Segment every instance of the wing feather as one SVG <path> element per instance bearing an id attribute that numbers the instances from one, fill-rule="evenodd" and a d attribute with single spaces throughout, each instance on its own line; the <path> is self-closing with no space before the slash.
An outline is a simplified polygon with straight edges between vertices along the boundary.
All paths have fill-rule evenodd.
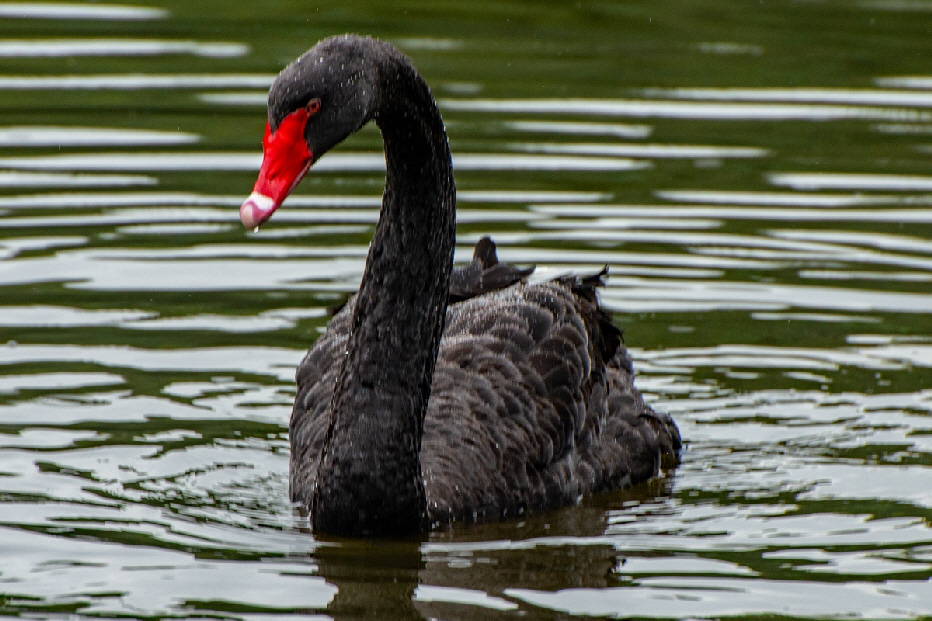
<path id="1" fill-rule="evenodd" d="M 431 517 L 435 522 L 517 514 L 525 510 L 557 506 L 574 501 L 582 494 L 628 485 L 654 476 L 663 460 L 676 462 L 681 441 L 672 419 L 649 408 L 634 387 L 630 359 L 609 316 L 597 307 L 594 289 L 602 280 L 568 279 L 532 285 L 522 283 L 450 305 L 435 369 L 422 440 L 421 464 Z M 291 487 L 293 500 L 308 504 L 326 431 L 333 389 L 345 352 L 355 299 L 350 300 L 306 355 L 297 373 L 298 391 L 290 428 L 292 449 Z"/>

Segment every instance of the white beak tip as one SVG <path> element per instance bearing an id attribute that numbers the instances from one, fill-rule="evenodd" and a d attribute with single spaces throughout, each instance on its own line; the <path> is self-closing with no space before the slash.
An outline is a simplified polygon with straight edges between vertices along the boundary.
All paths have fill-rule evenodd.
<path id="1" fill-rule="evenodd" d="M 272 198 L 255 192 L 253 192 L 244 202 L 240 208 L 240 219 L 245 228 L 249 230 L 256 229 L 268 219 L 278 206 Z"/>

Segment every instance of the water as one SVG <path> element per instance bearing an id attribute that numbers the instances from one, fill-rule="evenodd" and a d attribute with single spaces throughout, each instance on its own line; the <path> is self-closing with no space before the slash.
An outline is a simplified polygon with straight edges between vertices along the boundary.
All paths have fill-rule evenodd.
<path id="1" fill-rule="evenodd" d="M 848 617 L 906 619 L 932 615 L 932 381 L 932 72 L 932 4 L 924 0 L 598 3 L 398 3 L 164 2 L 143 5 L 7 3 L 0 6 L 0 535 L 0 614 L 36 618 L 564 618 L 568 616 L 668 618 Z M 389 38 L 413 56 L 440 101 L 457 161 L 460 260 L 480 235 L 493 234 L 506 261 L 538 264 L 540 277 L 610 265 L 612 279 L 602 298 L 624 328 L 649 402 L 674 414 L 688 444 L 678 471 L 635 489 L 587 499 L 577 506 L 512 521 L 441 530 L 413 543 L 316 542 L 287 501 L 287 425 L 294 367 L 327 320 L 326 310 L 357 286 L 383 186 L 379 134 L 369 127 L 319 163 L 286 206 L 258 233 L 243 232 L 236 211 L 254 181 L 264 120 L 264 91 L 278 69 L 322 36 L 350 30 Z"/>

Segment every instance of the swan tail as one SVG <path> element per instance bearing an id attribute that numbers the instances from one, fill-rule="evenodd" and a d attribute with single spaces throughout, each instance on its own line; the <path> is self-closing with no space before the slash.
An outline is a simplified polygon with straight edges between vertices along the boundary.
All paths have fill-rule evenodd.
<path id="1" fill-rule="evenodd" d="M 597 290 L 605 287 L 609 269 L 607 265 L 595 274 L 579 275 L 572 274 L 559 277 L 555 280 L 571 290 L 575 297 L 586 302 L 580 309 L 589 328 L 589 335 L 601 357 L 601 362 L 607 364 L 615 358 L 620 349 L 624 353 L 623 331 L 614 324 L 612 313 L 603 308 L 599 304 Z M 632 369 L 628 360 L 629 371 Z"/>

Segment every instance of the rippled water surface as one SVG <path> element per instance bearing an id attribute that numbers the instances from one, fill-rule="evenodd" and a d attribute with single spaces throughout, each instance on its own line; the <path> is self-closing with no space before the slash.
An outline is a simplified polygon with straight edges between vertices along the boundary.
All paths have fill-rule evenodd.
<path id="1" fill-rule="evenodd" d="M 911 618 L 932 616 L 932 5 L 928 0 L 575 2 L 223 2 L 166 0 L 144 5 L 0 2 L 0 586 L 0 614 L 36 618 L 338 618 L 459 619 L 603 617 L 670 618 Z M 272 222 L 256 234 L 242 231 L 236 209 L 252 186 L 260 157 L 265 91 L 278 69 L 321 37 L 347 30 L 387 37 L 411 55 L 439 98 L 455 155 L 461 261 L 480 235 L 493 234 L 506 261 L 538 265 L 539 277 L 611 266 L 611 281 L 603 296 L 635 356 L 641 388 L 655 407 L 673 412 L 688 444 L 680 469 L 637 489 L 585 499 L 578 506 L 508 522 L 444 529 L 413 543 L 316 542 L 287 500 L 288 427 L 294 366 L 327 322 L 327 309 L 357 287 L 380 200 L 383 170 L 379 133 L 369 127 L 322 160 Z"/>

